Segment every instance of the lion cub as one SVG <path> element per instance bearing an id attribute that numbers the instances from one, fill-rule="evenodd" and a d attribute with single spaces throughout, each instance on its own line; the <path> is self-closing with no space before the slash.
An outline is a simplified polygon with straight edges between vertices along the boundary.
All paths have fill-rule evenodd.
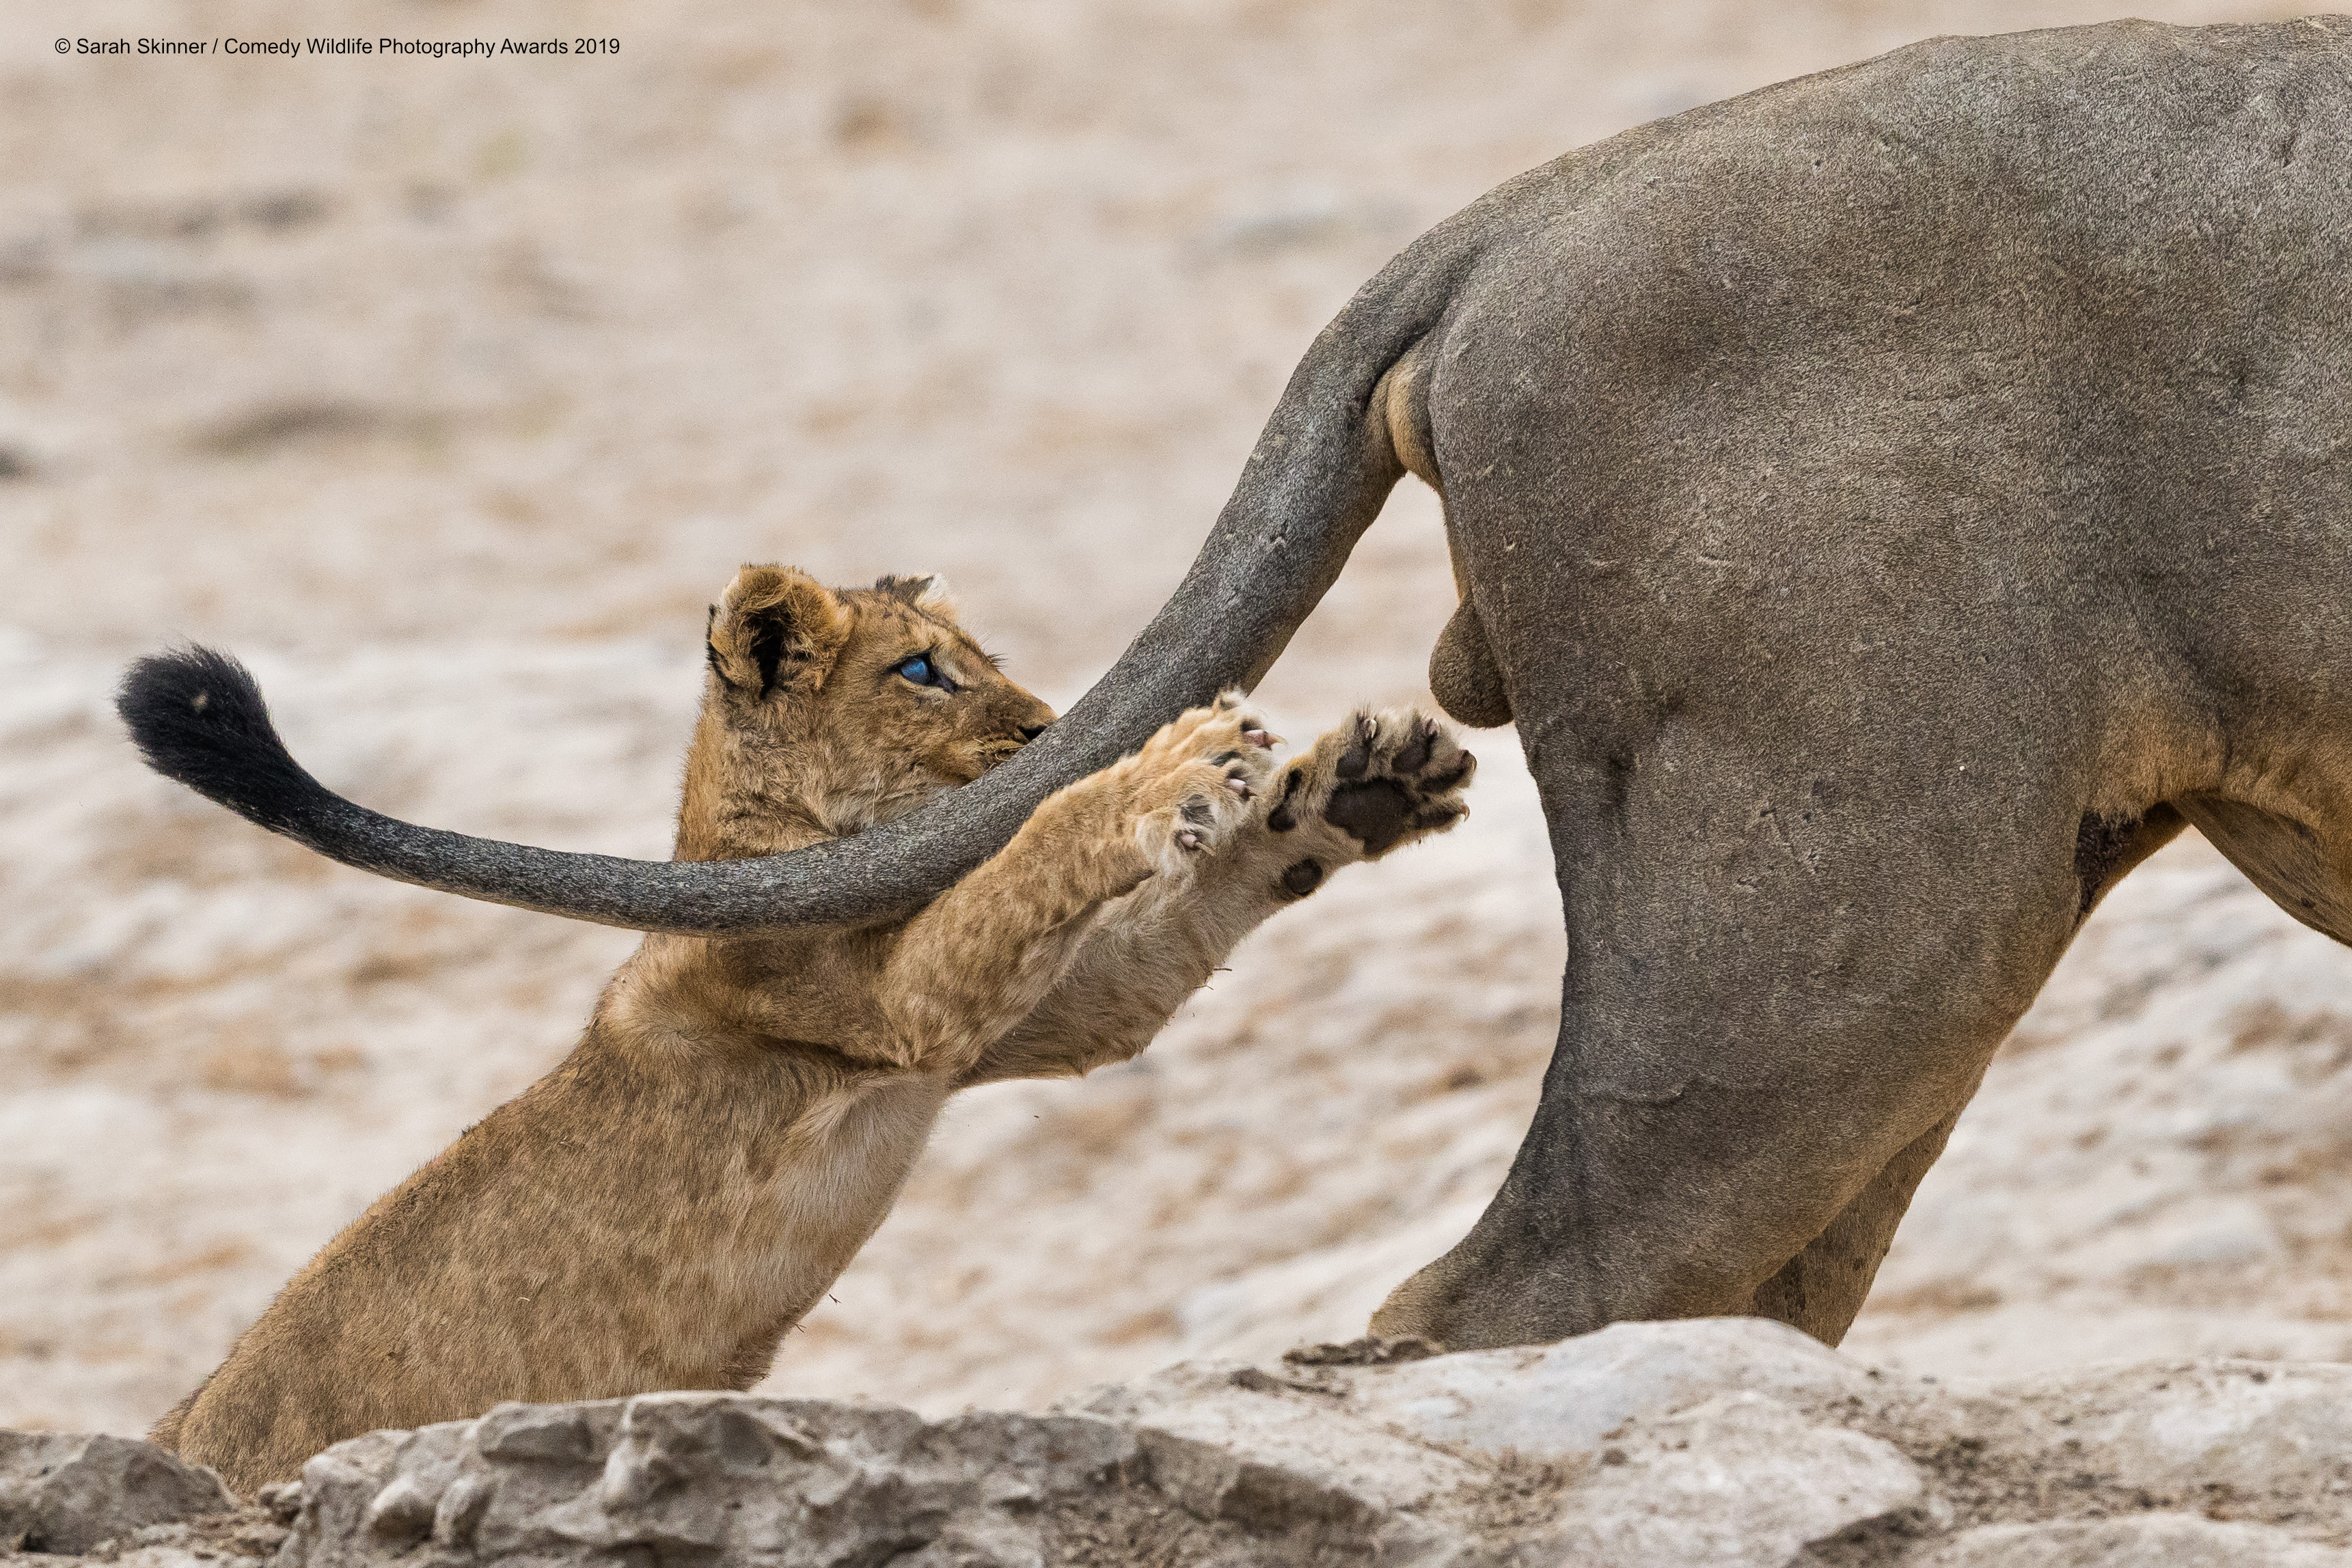
<path id="1" fill-rule="evenodd" d="M 669 1388 L 746 1388 L 766 1374 L 779 1343 L 883 1219 L 949 1092 L 985 1080 L 1077 1073 L 1137 1053 L 1251 928 L 1338 869 L 1453 823 L 1475 762 L 1434 722 L 1412 714 L 1360 716 L 1276 775 L 1272 737 L 1232 698 L 1181 715 L 1134 755 L 1049 797 L 1003 850 L 910 919 L 736 939 L 651 936 L 610 982 L 573 1053 L 366 1211 L 298 1273 L 213 1375 L 155 1428 L 154 1437 L 249 1494 L 331 1443 L 366 1431 L 468 1417 L 502 1400 L 568 1401 Z M 871 590 L 831 591 L 798 571 L 747 566 L 711 612 L 706 699 L 688 757 L 675 855 L 685 860 L 759 856 L 856 832 L 906 812 L 1008 758 L 1055 716 L 996 670 L 928 580 L 885 578 Z"/>

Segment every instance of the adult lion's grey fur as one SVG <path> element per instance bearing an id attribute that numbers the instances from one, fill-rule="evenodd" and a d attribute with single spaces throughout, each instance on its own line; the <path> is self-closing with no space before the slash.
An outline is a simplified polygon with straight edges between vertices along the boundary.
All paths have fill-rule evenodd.
<path id="1" fill-rule="evenodd" d="M 1269 665 L 1407 465 L 1442 490 L 1464 602 L 1432 664 L 1440 700 L 1474 723 L 1515 716 L 1550 821 L 1570 939 L 1560 1042 L 1531 1133 L 1493 1207 L 1459 1247 L 1398 1291 L 1375 1326 L 1463 1347 L 1550 1339 L 1620 1319 L 1756 1310 L 1836 1341 L 1858 1307 L 1896 1222 L 1984 1067 L 2106 885 L 2191 821 L 2299 918 L 2342 938 L 2352 925 L 2352 21 L 2186 29 L 2141 23 L 1926 44 L 1649 125 L 1513 180 L 1422 238 L 1363 289 L 1306 356 L 1184 586 L 1091 695 L 1017 764 L 832 860 L 670 872 L 577 861 L 578 879 L 415 831 L 279 826 L 346 860 L 460 891 L 628 925 L 709 929 L 877 911 L 924 896 L 1002 842 L 1036 799 L 1136 743 L 1173 712 Z M 135 695 L 148 714 L 190 695 L 167 685 Z"/>

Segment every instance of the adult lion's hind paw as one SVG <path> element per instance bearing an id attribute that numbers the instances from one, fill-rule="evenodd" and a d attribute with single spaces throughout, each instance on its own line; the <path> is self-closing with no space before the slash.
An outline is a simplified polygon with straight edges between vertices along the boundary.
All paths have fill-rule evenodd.
<path id="1" fill-rule="evenodd" d="M 1319 738 L 1312 754 L 1285 771 L 1280 801 L 1268 817 L 1268 827 L 1279 833 L 1296 827 L 1300 810 L 1311 810 L 1357 841 L 1365 859 L 1375 859 L 1399 845 L 1452 826 L 1468 814 L 1460 795 L 1475 772 L 1475 758 L 1461 747 L 1446 726 L 1414 710 L 1394 710 L 1376 715 L 1366 713 Z"/>

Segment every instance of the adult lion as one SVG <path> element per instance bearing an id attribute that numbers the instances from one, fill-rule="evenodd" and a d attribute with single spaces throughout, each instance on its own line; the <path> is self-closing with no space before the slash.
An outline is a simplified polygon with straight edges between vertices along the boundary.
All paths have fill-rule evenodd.
<path id="1" fill-rule="evenodd" d="M 1838 1341 L 1858 1308 L 1899 1218 L 1986 1065 L 2105 888 L 2191 821 L 2294 915 L 2334 936 L 2352 931 L 2352 20 L 2188 29 L 2133 22 L 1983 39 L 1938 39 L 1646 126 L 1520 176 L 1440 225 L 1386 267 L 1313 344 L 1182 587 L 1090 695 L 1017 760 L 898 826 L 765 862 L 669 865 L 555 854 L 395 824 L 327 794 L 264 736 L 232 732 L 166 760 L 177 778 L 341 861 L 455 892 L 641 929 L 713 933 L 873 916 L 919 904 L 1006 841 L 1039 800 L 1135 746 L 1175 713 L 1265 673 L 1406 470 L 1442 493 L 1463 603 L 1432 660 L 1439 700 L 1465 721 L 1516 720 L 1549 820 L 1570 940 L 1560 1040 L 1529 1135 L 1494 1204 L 1460 1245 L 1397 1290 L 1374 1326 L 1463 1348 L 1550 1340 L 1622 1319 L 1757 1312 Z"/>

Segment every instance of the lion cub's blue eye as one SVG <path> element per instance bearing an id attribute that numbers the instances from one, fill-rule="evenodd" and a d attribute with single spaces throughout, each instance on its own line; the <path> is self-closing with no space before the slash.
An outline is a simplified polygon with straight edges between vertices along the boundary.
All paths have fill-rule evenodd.
<path id="1" fill-rule="evenodd" d="M 919 685 L 941 685 L 946 684 L 926 655 L 918 655 L 904 661 L 895 668 L 898 674 Z"/>

